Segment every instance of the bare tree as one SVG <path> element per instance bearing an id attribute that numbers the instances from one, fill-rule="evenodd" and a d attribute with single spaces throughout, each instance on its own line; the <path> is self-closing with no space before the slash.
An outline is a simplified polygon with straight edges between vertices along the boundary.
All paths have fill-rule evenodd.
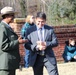
<path id="1" fill-rule="evenodd" d="M 20 5 L 21 9 L 22 17 L 25 17 L 27 15 L 26 6 L 26 1 L 24 0 L 19 0 Z"/>

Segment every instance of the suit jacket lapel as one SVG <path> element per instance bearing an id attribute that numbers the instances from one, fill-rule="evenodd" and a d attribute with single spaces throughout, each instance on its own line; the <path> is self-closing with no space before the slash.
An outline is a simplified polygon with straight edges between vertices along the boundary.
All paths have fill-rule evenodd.
<path id="1" fill-rule="evenodd" d="M 46 40 L 48 33 L 48 31 L 45 25 L 44 26 L 44 42 Z"/>
<path id="2" fill-rule="evenodd" d="M 39 39 L 37 29 L 36 25 L 35 27 L 35 33 L 34 34 L 37 42 Z"/>
<path id="3" fill-rule="evenodd" d="M 4 22 L 1 22 L 1 25 L 3 25 L 7 28 L 13 33 L 17 35 L 13 30 L 12 28 L 7 26 Z"/>
<path id="4" fill-rule="evenodd" d="M 17 35 L 11 27 L 6 26 L 11 32 Z"/>

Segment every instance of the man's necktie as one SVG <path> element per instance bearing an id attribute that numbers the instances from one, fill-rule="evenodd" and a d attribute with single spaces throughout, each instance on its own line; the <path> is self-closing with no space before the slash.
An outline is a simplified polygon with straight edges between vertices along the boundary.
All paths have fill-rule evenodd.
<path id="1" fill-rule="evenodd" d="M 43 39 L 42 28 L 40 28 L 40 41 L 45 41 Z M 40 55 L 44 55 L 45 51 L 44 53 L 44 49 L 43 51 L 40 51 Z"/>

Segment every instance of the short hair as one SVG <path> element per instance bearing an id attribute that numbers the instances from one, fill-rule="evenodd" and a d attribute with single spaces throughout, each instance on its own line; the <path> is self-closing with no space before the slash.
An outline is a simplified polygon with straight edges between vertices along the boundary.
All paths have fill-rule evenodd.
<path id="1" fill-rule="evenodd" d="M 6 15 L 2 15 L 2 17 L 4 20 L 7 16 L 7 13 Z"/>
<path id="2" fill-rule="evenodd" d="M 14 17 L 14 13 L 11 13 L 9 14 L 2 15 L 3 20 L 4 19 L 13 14 Z"/>
<path id="3" fill-rule="evenodd" d="M 46 20 L 46 14 L 42 12 L 38 12 L 36 16 L 36 18 L 41 18 L 45 20 Z"/>

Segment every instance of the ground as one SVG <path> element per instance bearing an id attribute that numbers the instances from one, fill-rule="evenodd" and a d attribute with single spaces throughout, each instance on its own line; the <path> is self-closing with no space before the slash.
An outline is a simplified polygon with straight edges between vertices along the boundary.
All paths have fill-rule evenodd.
<path id="1" fill-rule="evenodd" d="M 59 63 L 57 64 L 58 66 L 59 75 L 76 75 L 76 62 L 70 62 L 68 63 Z M 27 69 L 24 68 L 23 67 L 21 72 L 18 68 L 16 71 L 16 75 L 33 75 L 33 72 L 31 67 Z M 47 71 L 44 67 L 44 75 L 48 75 Z"/>

